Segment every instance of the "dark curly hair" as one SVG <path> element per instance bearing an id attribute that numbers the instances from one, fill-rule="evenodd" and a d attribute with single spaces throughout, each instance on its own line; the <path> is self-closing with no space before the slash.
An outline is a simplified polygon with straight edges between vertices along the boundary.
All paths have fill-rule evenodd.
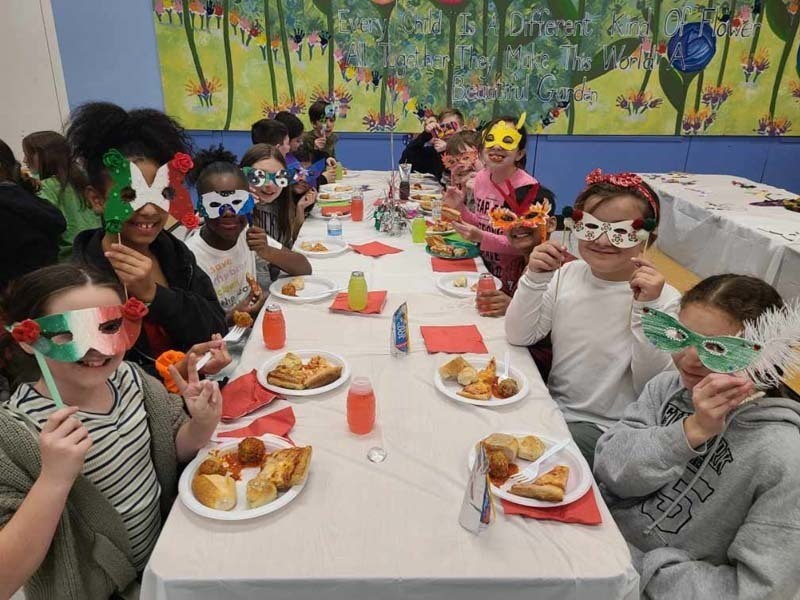
<path id="1" fill-rule="evenodd" d="M 235 176 L 243 189 L 247 189 L 248 183 L 243 171 L 237 165 L 237 157 L 231 152 L 227 150 L 221 144 L 197 152 L 194 158 L 194 166 L 188 177 L 190 183 L 194 184 L 199 195 L 209 191 L 208 179 L 212 176 L 226 174 Z"/>

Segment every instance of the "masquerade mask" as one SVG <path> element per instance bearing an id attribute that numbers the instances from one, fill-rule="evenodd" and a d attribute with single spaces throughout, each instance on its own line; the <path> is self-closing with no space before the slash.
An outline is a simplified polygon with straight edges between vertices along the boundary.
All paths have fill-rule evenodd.
<path id="1" fill-rule="evenodd" d="M 277 187 L 284 188 L 288 186 L 290 182 L 290 174 L 286 169 L 282 169 L 275 173 L 270 173 L 263 170 L 245 166 L 244 171 L 246 176 L 251 187 L 255 188 L 259 188 L 267 185 L 270 181 L 274 182 Z"/>
<path id="2" fill-rule="evenodd" d="M 236 215 L 250 215 L 254 208 L 254 202 L 250 193 L 245 190 L 231 190 L 233 191 L 213 192 L 207 192 L 201 196 L 200 213 L 205 217 L 211 219 L 222 217 L 226 210 Z"/>
<path id="3" fill-rule="evenodd" d="M 524 215 L 519 216 L 507 208 L 496 208 L 490 211 L 490 216 L 493 226 L 502 230 L 507 230 L 515 226 L 522 226 L 534 229 L 544 226 L 546 236 L 546 224 L 551 212 L 551 204 L 546 198 L 540 202 L 532 205 Z"/>
<path id="4" fill-rule="evenodd" d="M 654 227 L 654 222 L 648 224 L 649 220 L 641 219 L 613 222 L 606 222 L 598 220 L 589 213 L 575 209 L 565 210 L 565 226 L 573 232 L 578 239 L 585 241 L 595 241 L 601 238 L 604 234 L 608 236 L 609 241 L 616 247 L 624 249 L 631 248 L 647 240 L 651 230 L 647 227 Z"/>
<path id="5" fill-rule="evenodd" d="M 325 158 L 314 163 L 307 168 L 302 166 L 300 162 L 295 159 L 288 163 L 288 169 L 292 183 L 306 182 L 313 187 L 316 187 L 316 182 L 320 175 L 325 171 L 326 163 Z"/>
<path id="6" fill-rule="evenodd" d="M 324 114 L 327 119 L 335 119 L 337 116 L 339 111 L 339 107 L 338 103 L 331 103 L 326 105 Z"/>
<path id="7" fill-rule="evenodd" d="M 643 331 L 650 342 L 665 352 L 674 353 L 690 347 L 694 347 L 702 364 L 711 371 L 719 373 L 732 373 L 744 370 L 757 359 L 761 350 L 760 345 L 739 337 L 726 336 L 704 337 L 688 329 L 672 316 L 650 308 L 645 308 L 642 320 Z"/>
<path id="8" fill-rule="evenodd" d="M 472 167 L 477 157 L 477 150 L 470 148 L 456 156 L 454 155 L 443 154 L 442 159 L 444 165 L 448 170 L 452 170 L 454 167 L 459 166 L 463 169 L 468 169 Z"/>
<path id="9" fill-rule="evenodd" d="M 435 137 L 439 139 L 445 139 L 457 132 L 458 128 L 458 123 L 455 121 L 450 121 L 446 123 L 439 123 L 434 132 Z"/>
<path id="10" fill-rule="evenodd" d="M 505 121 L 501 121 L 493 125 L 484 138 L 484 148 L 490 148 L 499 147 L 508 151 L 513 151 L 518 149 L 519 142 L 522 138 L 522 134 L 519 131 L 525 123 L 526 119 L 526 113 L 522 113 L 515 127 Z"/>
<path id="11" fill-rule="evenodd" d="M 193 222 L 194 210 L 188 190 L 183 184 L 184 176 L 194 166 L 191 157 L 179 152 L 169 162 L 158 169 L 152 185 L 148 185 L 139 167 L 127 159 L 116 148 L 104 153 L 103 162 L 111 178 L 112 182 L 104 212 L 106 230 L 111 233 L 119 233 L 123 225 L 133 213 L 148 204 L 152 204 L 168 213 L 187 227 L 192 228 Z"/>

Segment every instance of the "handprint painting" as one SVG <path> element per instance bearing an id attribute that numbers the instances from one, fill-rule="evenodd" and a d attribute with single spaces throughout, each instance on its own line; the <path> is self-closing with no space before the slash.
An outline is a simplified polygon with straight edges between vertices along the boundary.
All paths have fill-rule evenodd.
<path id="1" fill-rule="evenodd" d="M 191 129 L 249 129 L 251 122 L 286 110 L 307 122 L 307 108 L 317 100 L 329 101 L 336 113 L 338 132 L 420 132 L 424 119 L 450 105 L 463 111 L 472 128 L 503 114 L 527 114 L 526 127 L 529 133 L 548 134 L 797 136 L 800 116 L 799 18 L 796 0 L 761 1 L 755 11 L 752 2 L 690 3 L 666 0 L 397 0 L 210 0 L 201 11 L 187 10 L 192 2 L 155 0 L 152 7 L 167 111 Z"/>

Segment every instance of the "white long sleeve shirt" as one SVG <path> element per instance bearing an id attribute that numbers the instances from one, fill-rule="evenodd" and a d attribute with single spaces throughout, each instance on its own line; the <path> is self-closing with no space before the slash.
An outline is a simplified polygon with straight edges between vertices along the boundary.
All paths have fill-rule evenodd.
<path id="1" fill-rule="evenodd" d="M 551 395 L 561 408 L 568 422 L 588 421 L 605 428 L 620 420 L 627 405 L 635 401 L 648 381 L 659 372 L 673 368 L 670 355 L 657 349 L 645 338 L 641 325 L 642 309 L 647 306 L 672 314 L 677 314 L 680 295 L 672 286 L 665 285 L 659 298 L 651 302 L 634 302 L 628 281 L 617 282 L 602 280 L 593 275 L 587 263 L 579 259 L 562 266 L 557 300 L 555 274 L 525 272 L 506 314 L 505 324 L 507 339 L 514 345 L 531 345 L 551 334 L 553 358 L 548 384 Z"/>

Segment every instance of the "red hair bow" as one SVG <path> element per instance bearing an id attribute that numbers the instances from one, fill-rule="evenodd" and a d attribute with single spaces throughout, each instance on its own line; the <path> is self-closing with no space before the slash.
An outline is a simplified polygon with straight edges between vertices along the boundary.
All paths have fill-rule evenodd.
<path id="1" fill-rule="evenodd" d="M 600 168 L 596 168 L 587 175 L 585 180 L 587 187 L 599 183 L 609 183 L 624 188 L 634 190 L 647 199 L 657 220 L 659 216 L 658 205 L 655 199 L 649 190 L 645 187 L 644 182 L 641 177 L 634 173 L 629 172 L 604 174 Z"/>

